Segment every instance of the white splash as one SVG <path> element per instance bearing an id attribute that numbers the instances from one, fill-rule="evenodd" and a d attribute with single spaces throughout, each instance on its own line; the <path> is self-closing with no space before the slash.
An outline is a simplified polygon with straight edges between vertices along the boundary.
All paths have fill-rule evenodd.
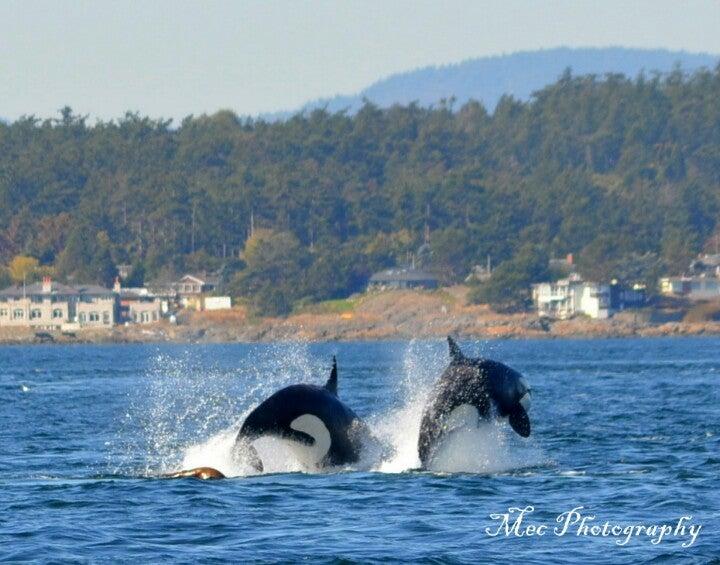
<path id="1" fill-rule="evenodd" d="M 423 408 L 425 403 L 424 398 L 417 398 L 400 408 L 393 410 L 370 424 L 371 429 L 376 436 L 384 445 L 389 446 L 389 453 L 375 466 L 375 470 L 384 473 L 399 473 L 407 470 L 420 468 L 420 463 L 417 445 Z"/>
<path id="2" fill-rule="evenodd" d="M 235 449 L 235 439 L 243 419 L 263 398 L 287 384 L 316 381 L 327 363 L 310 358 L 307 347 L 301 344 L 282 351 L 266 350 L 249 368 L 247 364 L 234 375 L 218 375 L 207 369 L 201 378 L 187 378 L 188 369 L 183 360 L 163 361 L 161 370 L 152 375 L 150 409 L 144 424 L 145 474 L 152 475 L 204 466 L 216 468 L 229 478 L 258 474 Z M 397 383 L 395 392 L 398 406 L 366 419 L 375 440 L 364 452 L 363 459 L 345 470 L 369 470 L 384 473 L 399 473 L 420 468 L 417 444 L 423 410 L 435 382 L 447 364 L 446 354 L 439 352 L 437 342 L 412 342 L 408 346 L 399 378 L 388 374 Z M 513 433 L 506 422 L 488 422 L 476 427 L 460 426 L 448 435 L 439 447 L 428 470 L 439 473 L 459 472 L 493 474 L 544 464 L 543 455 L 532 440 L 523 440 Z M 263 437 L 253 443 L 263 463 L 265 473 L 307 472 L 335 472 L 339 469 L 317 469 L 316 454 L 306 446 L 279 438 Z M 256 383 L 243 391 L 233 390 L 239 383 Z"/>
<path id="3" fill-rule="evenodd" d="M 477 428 L 464 427 L 453 430 L 440 444 L 428 469 L 435 472 L 496 474 L 541 463 L 540 455 L 534 448 L 515 444 L 511 444 L 503 426 L 508 425 L 501 422 L 494 421 L 480 424 Z"/>
<path id="4" fill-rule="evenodd" d="M 181 462 L 177 470 L 207 466 L 217 469 L 227 477 L 242 477 L 259 474 L 243 458 L 236 453 L 235 442 L 238 430 L 234 428 L 219 433 L 211 437 L 206 441 L 192 445 L 184 449 Z M 262 473 L 316 472 L 317 470 L 310 460 L 303 457 L 302 448 L 297 449 L 295 443 L 272 437 L 263 437 L 256 440 L 253 444 L 263 462 L 264 469 Z"/>

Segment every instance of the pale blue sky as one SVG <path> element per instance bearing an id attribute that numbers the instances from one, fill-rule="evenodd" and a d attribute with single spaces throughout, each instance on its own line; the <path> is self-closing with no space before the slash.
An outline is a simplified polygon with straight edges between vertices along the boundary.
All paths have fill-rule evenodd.
<path id="1" fill-rule="evenodd" d="M 79 112 L 104 119 L 117 118 L 128 109 L 155 117 L 181 117 L 229 108 L 242 115 L 293 109 L 314 98 L 355 92 L 388 74 L 427 65 L 457 62 L 472 57 L 559 46 L 619 46 L 661 48 L 720 54 L 720 1 L 716 0 L 601 0 L 512 0 L 488 1 L 434 0 L 239 1 L 207 0 L 201 1 L 0 0 L 0 116 L 13 120 L 24 113 L 50 117 L 66 103 Z"/>

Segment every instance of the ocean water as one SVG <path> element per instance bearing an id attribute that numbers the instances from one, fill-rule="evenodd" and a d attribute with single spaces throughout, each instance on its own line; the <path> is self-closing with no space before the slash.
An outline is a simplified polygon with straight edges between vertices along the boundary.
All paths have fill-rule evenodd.
<path id="1" fill-rule="evenodd" d="M 430 471 L 420 471 L 416 445 L 422 406 L 431 386 L 449 360 L 445 341 L 297 344 L 46 346 L 0 348 L 0 561 L 265 562 L 426 562 L 441 563 L 522 562 L 526 563 L 707 562 L 720 559 L 720 338 L 667 339 L 461 342 L 466 353 L 501 360 L 522 372 L 533 389 L 532 437 L 521 440 L 502 422 L 458 434 Z M 276 389 L 295 382 L 325 383 L 333 353 L 339 358 L 339 396 L 367 421 L 381 444 L 354 467 L 319 472 L 310 468 L 285 441 L 262 439 L 258 447 L 266 463 L 266 473 L 256 476 L 232 455 L 233 438 L 248 411 Z M 215 466 L 231 478 L 219 481 L 158 478 L 163 473 L 199 465 Z"/>

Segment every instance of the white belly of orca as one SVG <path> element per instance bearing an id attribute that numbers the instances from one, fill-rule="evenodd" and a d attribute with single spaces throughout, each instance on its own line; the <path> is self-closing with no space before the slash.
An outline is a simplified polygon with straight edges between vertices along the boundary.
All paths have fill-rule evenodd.
<path id="1" fill-rule="evenodd" d="M 463 404 L 453 409 L 451 413 L 446 418 L 444 424 L 444 429 L 446 433 L 449 433 L 457 430 L 466 429 L 477 429 L 479 422 L 479 412 L 475 406 L 468 404 Z"/>
<path id="2" fill-rule="evenodd" d="M 316 416 L 309 414 L 304 414 L 291 422 L 290 428 L 303 433 L 307 434 L 313 438 L 314 442 L 311 446 L 301 444 L 294 441 L 290 442 L 294 453 L 307 466 L 317 466 L 329 452 L 331 445 L 331 437 L 329 431 L 322 420 Z"/>
<path id="3" fill-rule="evenodd" d="M 468 404 L 464 404 L 455 408 L 446 418 L 443 424 L 444 432 L 436 446 L 432 457 L 428 465 L 428 469 L 435 472 L 493 472 L 498 463 L 498 459 L 503 460 L 503 448 L 491 422 L 481 419 L 477 408 Z"/>

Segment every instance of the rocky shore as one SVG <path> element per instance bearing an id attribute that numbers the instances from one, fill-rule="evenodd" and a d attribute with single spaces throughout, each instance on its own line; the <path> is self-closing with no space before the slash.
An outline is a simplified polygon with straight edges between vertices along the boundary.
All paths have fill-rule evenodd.
<path id="1" fill-rule="evenodd" d="M 485 305 L 468 305 L 464 286 L 436 291 L 395 291 L 362 295 L 347 300 L 317 305 L 285 318 L 252 318 L 242 306 L 229 311 L 187 313 L 180 316 L 178 324 L 161 323 L 139 326 L 116 327 L 109 330 L 90 330 L 77 332 L 73 335 L 50 332 L 51 338 L 37 338 L 35 331 L 0 328 L 0 344 L 23 344 L 43 342 L 66 343 L 137 343 L 170 342 L 184 343 L 207 342 L 330 341 L 439 338 L 450 334 L 479 339 L 504 338 L 598 338 L 644 336 L 697 335 L 720 335 L 720 322 L 714 319 L 715 309 L 704 306 L 703 315 L 697 315 L 697 310 L 677 308 L 648 308 L 620 313 L 608 320 L 593 320 L 582 317 L 562 321 L 543 319 L 532 313 L 498 314 Z"/>

